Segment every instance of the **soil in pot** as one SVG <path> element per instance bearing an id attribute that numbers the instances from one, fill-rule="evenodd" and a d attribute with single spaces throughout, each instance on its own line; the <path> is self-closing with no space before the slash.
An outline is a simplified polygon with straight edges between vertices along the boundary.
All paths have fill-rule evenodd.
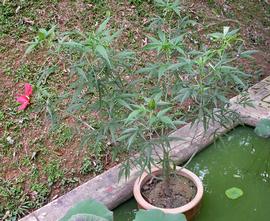
<path id="1" fill-rule="evenodd" d="M 170 175 L 169 185 L 163 181 L 159 179 L 153 178 L 149 181 L 144 184 L 141 189 L 141 192 L 146 201 L 154 206 L 161 208 L 176 208 L 185 205 L 191 201 L 196 195 L 197 189 L 194 183 L 189 179 L 183 176 L 179 175 Z"/>

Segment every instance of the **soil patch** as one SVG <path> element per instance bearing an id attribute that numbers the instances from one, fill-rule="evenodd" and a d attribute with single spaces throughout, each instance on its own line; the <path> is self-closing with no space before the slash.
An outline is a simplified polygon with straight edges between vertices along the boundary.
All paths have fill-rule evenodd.
<path id="1" fill-rule="evenodd" d="M 179 175 L 171 175 L 168 187 L 165 182 L 155 178 L 150 180 L 150 181 L 143 185 L 141 190 L 144 197 L 146 201 L 153 205 L 157 207 L 164 208 L 175 208 L 180 207 L 190 202 L 195 196 L 197 192 L 197 189 L 194 183 L 189 179 L 183 176 Z"/>

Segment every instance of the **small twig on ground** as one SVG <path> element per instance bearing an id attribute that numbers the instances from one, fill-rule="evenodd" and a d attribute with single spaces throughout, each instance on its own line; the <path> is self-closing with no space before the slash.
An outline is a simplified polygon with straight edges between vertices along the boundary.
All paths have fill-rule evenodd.
<path id="1" fill-rule="evenodd" d="M 214 20 L 216 20 L 219 22 L 215 22 L 211 23 L 205 27 L 207 28 L 211 26 L 217 25 L 217 24 L 229 22 L 230 23 L 236 23 L 240 26 L 242 26 L 242 23 L 240 21 L 232 19 L 227 19 L 216 17 L 206 17 L 206 18 Z"/>
<path id="2" fill-rule="evenodd" d="M 67 115 L 71 117 L 72 117 L 80 122 L 90 129 L 94 131 L 95 131 L 95 128 L 94 128 L 89 124 L 81 119 L 81 118 L 74 115 L 73 114 L 62 111 L 59 112 L 63 112 Z"/>
<path id="3" fill-rule="evenodd" d="M 73 117 L 80 122 L 89 128 L 89 129 L 94 130 L 96 129 L 91 126 L 91 125 L 84 121 L 80 118 L 70 114 L 71 117 Z"/>
<path id="4" fill-rule="evenodd" d="M 198 150 L 196 150 L 191 156 L 187 162 L 182 166 L 180 167 L 183 168 L 184 168 L 188 165 L 198 152 Z"/>

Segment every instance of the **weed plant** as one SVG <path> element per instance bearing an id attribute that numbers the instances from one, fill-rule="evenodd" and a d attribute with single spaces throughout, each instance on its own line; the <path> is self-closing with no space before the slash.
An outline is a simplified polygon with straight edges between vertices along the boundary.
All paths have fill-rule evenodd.
<path id="1" fill-rule="evenodd" d="M 242 105 L 250 105 L 249 99 L 245 97 L 245 92 L 249 85 L 250 75 L 242 71 L 236 64 L 244 58 L 249 58 L 254 51 L 242 51 L 243 42 L 237 31 L 225 26 L 221 32 L 212 33 L 207 36 L 209 43 L 198 47 L 190 46 L 189 33 L 196 23 L 182 13 L 180 1 L 173 1 L 155 0 L 155 4 L 162 14 L 158 17 L 153 19 L 150 25 L 151 34 L 147 37 L 150 42 L 142 49 L 157 55 L 155 59 L 136 71 L 132 68 L 135 57 L 133 52 L 115 50 L 114 40 L 120 35 L 120 31 L 115 31 L 109 28 L 109 18 L 102 22 L 97 29 L 87 33 L 77 31 L 60 33 L 54 27 L 48 31 L 40 30 L 39 35 L 29 46 L 27 53 L 45 45 L 49 50 L 49 55 L 58 57 L 69 68 L 71 82 L 66 94 L 60 97 L 60 102 L 67 104 L 66 113 L 74 118 L 85 127 L 85 135 L 82 142 L 86 144 L 90 140 L 95 140 L 97 145 L 113 146 L 114 157 L 119 153 L 127 152 L 127 159 L 123 164 L 120 174 L 128 177 L 133 166 L 138 167 L 143 171 L 150 171 L 153 165 L 161 167 L 163 172 L 164 192 L 169 189 L 170 174 L 175 172 L 176 165 L 170 155 L 171 149 L 170 142 L 176 138 L 169 136 L 170 132 L 191 121 L 193 125 L 202 122 L 205 133 L 213 122 L 226 126 L 239 120 L 238 114 L 229 109 L 231 96 L 240 93 L 243 98 L 237 102 Z M 48 97 L 47 109 L 55 124 L 58 123 L 51 103 Z M 176 110 L 188 104 L 188 110 L 179 114 Z M 98 120 L 94 126 L 89 120 L 94 114 Z M 87 173 L 89 169 L 85 160 L 85 165 L 82 169 L 82 173 Z"/>

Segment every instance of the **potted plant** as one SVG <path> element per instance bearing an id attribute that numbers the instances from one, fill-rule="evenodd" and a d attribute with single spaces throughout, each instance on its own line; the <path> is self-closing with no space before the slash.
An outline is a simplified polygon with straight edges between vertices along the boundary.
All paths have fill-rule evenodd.
<path id="1" fill-rule="evenodd" d="M 121 51 L 113 49 L 113 41 L 119 33 L 107 28 L 108 18 L 96 30 L 86 34 L 78 32 L 53 33 L 49 35 L 49 47 L 52 52 L 55 60 L 58 56 L 61 63 L 64 59 L 71 73 L 76 75 L 70 88 L 69 102 L 63 102 L 68 106 L 66 115 L 74 117 L 86 130 L 86 136 L 82 139 L 84 144 L 88 144 L 92 139 L 98 144 L 102 143 L 105 148 L 113 146 L 114 156 L 125 151 L 125 158 L 119 175 L 128 177 L 133 165 L 141 170 L 141 175 L 135 183 L 134 193 L 140 207 L 147 209 L 158 208 L 170 213 L 185 212 L 189 220 L 197 213 L 203 190 L 201 181 L 192 173 L 181 167 L 177 167 L 170 154 L 171 150 L 170 142 L 176 139 L 184 139 L 170 136 L 171 131 L 188 122 L 195 124 L 202 122 L 205 132 L 211 123 L 217 122 L 225 126 L 240 119 L 237 113 L 227 107 L 230 105 L 229 97 L 233 94 L 243 93 L 248 86 L 249 76 L 234 66 L 242 57 L 250 57 L 251 52 L 241 52 L 241 41 L 236 30 L 230 31 L 230 27 L 224 27 L 223 32 L 210 34 L 208 38 L 212 45 L 193 47 L 189 45 L 190 36 L 186 29 L 191 22 L 177 14 L 179 21 L 174 28 L 172 23 L 168 26 L 160 27 L 149 37 L 150 41 L 144 48 L 156 54 L 156 59 L 136 72 L 134 76 L 130 76 L 133 58 L 133 53 L 126 51 Z M 42 92 L 44 82 L 53 71 L 48 70 L 41 77 L 37 90 Z M 180 7 L 166 5 L 166 16 L 172 19 L 173 14 Z M 28 53 L 41 45 L 45 45 L 46 37 L 41 41 L 37 40 L 31 44 Z M 47 94 L 46 103 L 47 109 L 52 119 L 56 119 L 53 115 L 50 98 Z M 237 102 L 243 105 L 248 105 L 250 101 L 244 97 Z M 98 113 L 98 121 L 93 124 L 92 113 Z M 238 50 L 234 50 L 233 44 L 239 46 Z M 66 101 L 68 97 L 61 96 Z"/>
<path id="2" fill-rule="evenodd" d="M 124 121 L 124 128 L 118 142 L 124 144 L 129 152 L 138 154 L 124 162 L 122 173 L 128 176 L 130 168 L 134 166 L 140 168 L 141 175 L 135 182 L 133 193 L 140 208 L 149 209 L 159 209 L 167 213 L 184 213 L 188 220 L 192 219 L 198 211 L 203 194 L 203 186 L 199 178 L 190 171 L 181 167 L 177 167 L 170 154 L 172 150 L 169 142 L 178 139 L 185 139 L 170 136 L 170 132 L 186 122 L 192 122 L 192 125 L 202 122 L 205 133 L 211 124 L 216 122 L 223 126 L 233 124 L 240 119 L 237 113 L 229 108 L 230 104 L 229 97 L 233 94 L 240 93 L 244 96 L 237 102 L 242 105 L 249 105 L 249 100 L 244 93 L 250 76 L 235 67 L 235 62 L 242 57 L 248 57 L 251 52 L 232 51 L 232 45 L 241 42 L 236 30 L 229 31 L 229 27 L 224 27 L 223 33 L 214 33 L 208 36 L 212 41 L 212 46 L 204 47 L 200 50 L 188 50 L 184 44 L 186 35 L 168 34 L 160 29 L 157 34 L 157 38 L 150 36 L 150 43 L 144 48 L 157 52 L 158 60 L 139 70 L 137 74 L 147 74 L 146 78 L 152 86 L 145 94 L 149 94 L 148 98 L 142 96 L 139 102 L 130 105 L 131 112 Z M 189 110 L 182 109 L 186 104 L 190 104 Z"/>
<path id="3" fill-rule="evenodd" d="M 139 208 L 148 210 L 153 209 L 157 209 L 161 210 L 167 214 L 175 214 L 184 213 L 189 221 L 198 213 L 201 203 L 203 195 L 203 185 L 200 179 L 193 173 L 185 168 L 177 167 L 177 170 L 174 175 L 172 175 L 167 184 L 165 184 L 166 180 L 163 180 L 164 184 L 159 183 L 155 186 L 162 185 L 163 191 L 158 192 L 156 197 L 150 197 L 151 193 L 147 196 L 145 196 L 148 188 L 154 184 L 150 182 L 154 175 L 159 178 L 163 172 L 163 170 L 159 168 L 153 168 L 150 175 L 145 171 L 135 182 L 133 192 L 135 198 L 138 204 Z M 170 198 L 171 200 L 166 205 L 166 199 Z M 171 205 L 175 203 L 175 207 L 168 207 L 167 205 Z M 181 197 L 177 198 L 178 194 Z M 177 200 L 179 204 L 177 206 Z M 150 202 L 149 198 L 152 200 Z M 166 206 L 164 209 L 164 204 Z"/>
<path id="4" fill-rule="evenodd" d="M 185 213 L 189 221 L 198 211 L 203 194 L 203 187 L 202 183 L 198 177 L 190 171 L 184 168 L 178 167 L 170 156 L 171 149 L 170 142 L 178 138 L 169 136 L 171 129 L 175 129 L 184 122 L 173 118 L 175 114 L 172 110 L 171 104 L 167 101 L 162 101 L 160 95 L 157 95 L 152 98 L 145 98 L 145 104 L 138 105 L 134 105 L 135 109 L 129 115 L 125 120 L 126 129 L 122 131 L 122 135 L 117 141 L 124 142 L 126 147 L 138 154 L 136 156 L 132 156 L 124 163 L 123 170 L 127 172 L 132 165 L 140 169 L 142 175 L 136 180 L 133 191 L 134 196 L 138 203 L 139 208 L 148 209 L 159 209 L 166 213 L 178 214 L 179 213 Z"/>

